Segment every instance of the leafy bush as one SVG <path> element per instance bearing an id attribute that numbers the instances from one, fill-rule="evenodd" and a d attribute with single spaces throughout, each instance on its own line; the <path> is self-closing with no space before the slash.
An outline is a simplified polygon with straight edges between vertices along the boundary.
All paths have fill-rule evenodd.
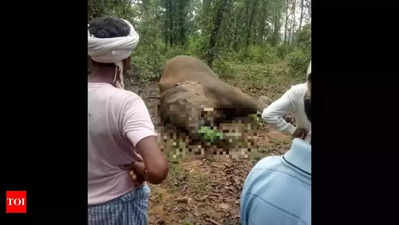
<path id="1" fill-rule="evenodd" d="M 262 51 L 262 57 L 263 61 L 261 61 L 268 64 L 272 64 L 276 63 L 282 59 L 278 56 L 278 51 L 276 47 L 270 46 L 272 45 L 266 44 L 268 45 L 263 46 Z"/>
<path id="2" fill-rule="evenodd" d="M 250 64 L 262 63 L 267 64 L 272 64 L 277 62 L 281 60 L 281 59 L 278 55 L 278 51 L 277 47 L 274 47 L 268 44 L 263 44 L 265 45 L 254 45 L 248 46 L 246 49 L 245 47 L 235 52 L 231 50 L 227 51 L 223 54 L 223 58 L 226 60 L 236 62 Z"/>
<path id="3" fill-rule="evenodd" d="M 292 53 L 292 47 L 286 44 L 282 44 L 277 47 L 277 56 L 282 59 L 284 59 L 291 51 Z"/>
<path id="4" fill-rule="evenodd" d="M 298 47 L 302 49 L 303 51 L 308 52 L 310 53 L 311 47 L 311 29 L 310 24 L 306 24 L 296 35 L 297 39 L 297 43 Z"/>
<path id="5" fill-rule="evenodd" d="M 187 42 L 185 45 L 185 47 L 187 55 L 197 56 L 199 58 L 203 58 L 205 54 L 206 49 L 203 47 L 206 45 L 207 37 L 204 35 L 195 34 L 187 40 Z"/>
<path id="6" fill-rule="evenodd" d="M 202 126 L 198 131 L 202 140 L 210 144 L 214 144 L 223 140 L 223 134 L 220 132 L 214 129 L 212 129 L 206 126 Z"/>
<path id="7" fill-rule="evenodd" d="M 310 60 L 310 56 L 306 54 L 305 54 L 303 50 L 299 48 L 297 48 L 286 56 L 286 59 L 294 75 L 305 76 L 306 71 Z"/>
<path id="8" fill-rule="evenodd" d="M 222 59 L 216 59 L 213 64 L 213 66 L 212 70 L 221 78 L 229 79 L 230 78 L 234 78 L 235 74 L 235 72 L 230 64 L 231 63 L 229 63 Z"/>
<path id="9" fill-rule="evenodd" d="M 144 48 L 138 48 L 136 52 L 132 55 L 132 63 L 136 69 L 138 70 L 133 72 L 140 78 L 140 80 L 146 81 L 150 81 L 157 80 L 161 77 L 163 63 L 165 59 L 165 57 L 160 54 L 160 51 L 156 50 L 160 48 L 152 46 L 151 49 L 153 50 L 148 50 Z"/>
<path id="10" fill-rule="evenodd" d="M 291 69 L 294 75 L 298 75 L 303 76 L 306 72 L 311 56 L 311 29 L 310 24 L 308 24 L 305 26 L 299 31 L 295 34 L 296 40 L 295 39 L 296 48 L 295 48 L 288 54 L 287 54 L 285 58 L 286 58 Z"/>
<path id="11" fill-rule="evenodd" d="M 247 61 L 251 62 L 262 63 L 266 63 L 268 64 L 275 63 L 278 59 L 276 48 L 269 46 L 271 45 L 266 45 L 262 46 L 258 45 L 257 46 L 251 45 L 253 46 L 248 47 L 248 54 Z"/>
<path id="12" fill-rule="evenodd" d="M 166 50 L 163 54 L 165 55 L 166 60 L 167 60 L 179 55 L 189 55 L 185 48 L 182 46 L 175 46 L 171 47 L 168 47 L 167 52 Z"/>

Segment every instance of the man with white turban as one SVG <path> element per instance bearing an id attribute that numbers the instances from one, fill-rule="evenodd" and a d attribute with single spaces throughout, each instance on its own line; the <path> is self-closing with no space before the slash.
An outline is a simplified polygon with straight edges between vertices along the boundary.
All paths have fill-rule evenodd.
<path id="1" fill-rule="evenodd" d="M 168 173 L 168 163 L 157 144 L 155 129 L 145 104 L 141 98 L 133 92 L 124 90 L 123 74 L 129 65 L 131 53 L 138 44 L 139 37 L 131 24 L 125 20 L 108 17 L 94 19 L 88 26 L 88 53 L 93 65 L 92 72 L 88 84 L 88 220 L 90 225 L 112 224 L 117 225 L 144 225 L 148 223 L 147 214 L 148 202 L 150 190 L 145 181 L 156 184 L 161 183 L 166 177 Z M 132 179 L 130 172 L 134 174 Z"/>
<path id="2" fill-rule="evenodd" d="M 131 53 L 138 43 L 139 37 L 137 33 L 129 22 L 125 20 L 121 20 L 120 23 L 125 22 L 129 27 L 125 27 L 122 31 L 123 34 L 128 33 L 127 35 L 116 37 L 108 38 L 104 38 L 105 31 L 97 30 L 102 28 L 92 27 L 89 26 L 88 35 L 88 54 L 94 62 L 103 63 L 107 63 L 116 64 L 115 73 L 113 81 L 114 85 L 119 88 L 124 88 L 123 75 L 124 62 L 129 62 Z M 90 32 L 97 32 L 99 37 L 97 37 Z M 129 33 L 126 32 L 129 28 Z"/>
<path id="3" fill-rule="evenodd" d="M 311 78 L 311 63 L 309 63 L 306 76 L 307 80 L 305 83 L 300 84 L 292 86 L 288 91 L 283 94 L 280 98 L 263 110 L 262 117 L 265 122 L 271 124 L 280 131 L 287 133 L 291 135 L 295 138 L 300 138 L 305 140 L 306 142 L 311 143 L 311 123 L 305 113 L 305 106 L 307 106 L 310 98 Z M 283 117 L 289 113 L 289 112 L 293 112 L 296 122 L 296 126 L 286 121 Z"/>

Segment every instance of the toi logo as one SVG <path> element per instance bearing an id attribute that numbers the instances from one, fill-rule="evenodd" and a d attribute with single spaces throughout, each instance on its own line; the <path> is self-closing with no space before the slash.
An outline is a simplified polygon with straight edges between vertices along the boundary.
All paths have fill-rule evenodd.
<path id="1" fill-rule="evenodd" d="M 6 191 L 6 213 L 26 213 L 26 203 L 27 205 L 26 198 L 26 191 Z"/>

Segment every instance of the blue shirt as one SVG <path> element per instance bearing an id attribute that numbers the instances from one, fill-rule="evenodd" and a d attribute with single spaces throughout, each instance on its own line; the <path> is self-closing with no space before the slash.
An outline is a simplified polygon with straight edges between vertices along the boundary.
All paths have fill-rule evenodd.
<path id="1" fill-rule="evenodd" d="M 294 139 L 291 146 L 290 150 L 282 156 L 275 156 L 267 157 L 258 162 L 250 172 L 245 182 L 241 196 L 240 208 L 241 220 L 241 225 L 288 225 L 311 224 L 311 145 L 300 139 Z"/>

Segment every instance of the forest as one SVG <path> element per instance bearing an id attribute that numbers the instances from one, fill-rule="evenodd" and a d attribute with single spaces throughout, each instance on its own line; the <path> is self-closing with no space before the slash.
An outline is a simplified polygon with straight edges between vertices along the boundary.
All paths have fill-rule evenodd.
<path id="1" fill-rule="evenodd" d="M 144 80 L 155 80 L 159 79 L 164 61 L 180 54 L 196 56 L 207 62 L 207 64 L 221 76 L 233 76 L 240 72 L 241 67 L 235 68 L 239 65 L 259 64 L 268 65 L 267 68 L 280 63 L 286 63 L 289 69 L 287 73 L 293 76 L 304 74 L 310 58 L 311 48 L 311 15 L 310 0 L 140 0 L 88 0 L 88 20 L 103 16 L 114 16 L 127 19 L 132 23 L 140 35 L 140 42 L 132 58 L 132 62 L 136 70 L 135 74 Z M 252 74 L 258 71 L 247 71 Z"/>

